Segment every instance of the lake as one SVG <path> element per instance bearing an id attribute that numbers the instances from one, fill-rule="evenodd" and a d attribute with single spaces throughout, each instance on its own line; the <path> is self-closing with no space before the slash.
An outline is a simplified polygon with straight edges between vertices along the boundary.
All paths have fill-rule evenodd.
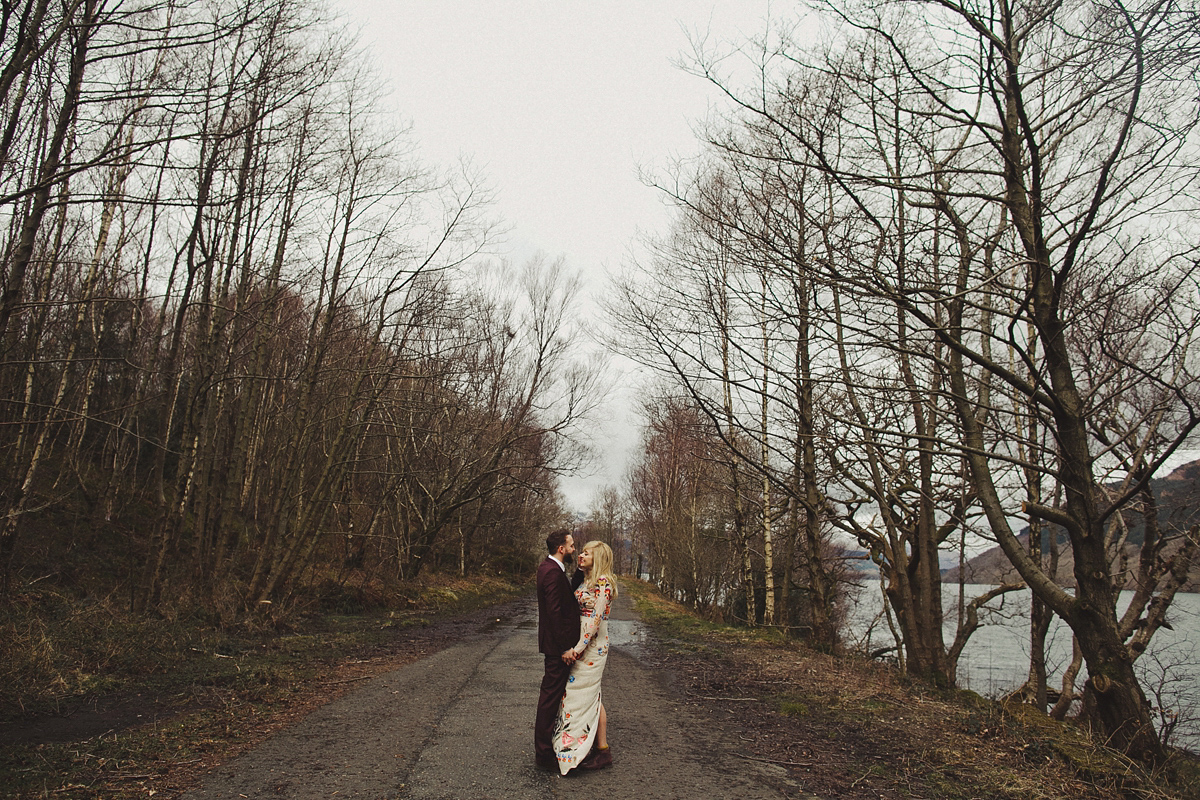
<path id="1" fill-rule="evenodd" d="M 1172 744 L 1200 753 L 1200 594 L 1177 594 L 1166 618 L 1174 630 L 1160 629 L 1155 635 L 1147 651 L 1135 664 L 1145 692 L 1152 703 L 1172 710 L 1180 716 Z M 1023 685 L 1029 668 L 1029 590 L 1022 590 L 991 602 L 992 611 L 980 612 L 981 626 L 972 636 L 959 662 L 959 686 L 989 697 L 999 697 Z M 850 611 L 846 641 L 851 646 L 860 645 L 864 651 L 895 644 L 885 620 L 879 617 L 882 603 L 878 580 L 865 580 Z M 1071 656 L 1071 630 L 1055 617 L 1047 641 L 1047 666 L 1050 688 L 1057 689 Z M 957 585 L 945 586 L 945 640 L 948 647 L 952 643 L 957 622 Z M 988 590 L 991 586 L 966 585 L 967 600 Z M 1124 610 L 1133 594 L 1121 592 L 1120 609 Z M 1077 682 L 1086 678 L 1086 666 Z"/>

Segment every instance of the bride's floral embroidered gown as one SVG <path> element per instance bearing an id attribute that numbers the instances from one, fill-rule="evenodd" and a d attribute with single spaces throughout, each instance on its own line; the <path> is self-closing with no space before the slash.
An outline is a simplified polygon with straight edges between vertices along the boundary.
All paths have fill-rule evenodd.
<path id="1" fill-rule="evenodd" d="M 591 750 L 598 724 L 601 702 L 601 681 L 609 650 L 608 619 L 614 589 L 609 579 L 601 577 L 593 590 L 583 585 L 575 592 L 581 608 L 581 638 L 574 649 L 582 653 L 573 666 L 559 712 L 554 735 L 554 745 L 561 774 L 565 774 L 579 765 Z"/>

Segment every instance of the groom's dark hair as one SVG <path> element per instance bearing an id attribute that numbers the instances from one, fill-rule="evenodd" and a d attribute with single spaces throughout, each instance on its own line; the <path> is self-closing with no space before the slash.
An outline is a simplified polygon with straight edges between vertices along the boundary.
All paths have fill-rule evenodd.
<path id="1" fill-rule="evenodd" d="M 549 554 L 554 554 L 560 546 L 564 545 L 567 537 L 572 534 L 570 530 L 563 528 L 551 532 L 546 538 L 547 549 Z"/>

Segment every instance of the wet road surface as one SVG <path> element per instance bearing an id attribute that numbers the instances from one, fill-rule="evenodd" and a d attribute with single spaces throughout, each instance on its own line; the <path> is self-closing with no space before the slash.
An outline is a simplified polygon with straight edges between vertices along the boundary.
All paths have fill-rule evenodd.
<path id="1" fill-rule="evenodd" d="M 610 620 L 611 653 L 603 681 L 614 767 L 562 777 L 536 768 L 533 756 L 532 727 L 543 662 L 536 645 L 536 608 L 532 599 L 509 618 L 498 619 L 488 631 L 383 676 L 328 704 L 251 751 L 215 770 L 186 800 L 225 798 L 366 798 L 373 800 L 544 800 L 577 796 L 642 800 L 711 798 L 809 798 L 781 767 L 736 757 L 736 746 L 700 712 L 689 708 L 671 690 L 668 676 L 650 664 L 642 647 L 646 636 L 627 597 L 620 596 Z"/>

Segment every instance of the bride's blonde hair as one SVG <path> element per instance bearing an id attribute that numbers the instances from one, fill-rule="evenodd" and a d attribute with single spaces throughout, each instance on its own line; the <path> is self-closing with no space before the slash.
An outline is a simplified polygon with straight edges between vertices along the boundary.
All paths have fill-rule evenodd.
<path id="1" fill-rule="evenodd" d="M 614 557 L 613 552 L 609 545 L 598 540 L 587 542 L 582 549 L 591 551 L 593 559 L 592 566 L 586 576 L 585 582 L 588 588 L 595 588 L 598 584 L 600 578 L 607 578 L 612 588 L 612 598 L 617 597 L 617 587 L 613 570 Z"/>

